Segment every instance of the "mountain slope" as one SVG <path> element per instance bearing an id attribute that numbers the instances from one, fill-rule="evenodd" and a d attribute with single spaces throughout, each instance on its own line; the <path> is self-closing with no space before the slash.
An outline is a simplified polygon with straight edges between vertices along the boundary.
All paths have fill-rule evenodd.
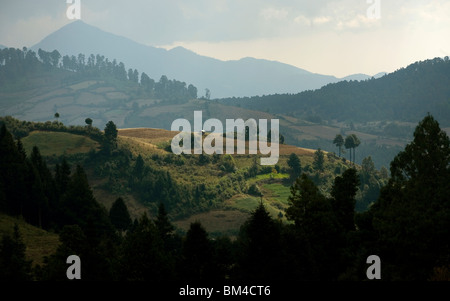
<path id="1" fill-rule="evenodd" d="M 17 224 L 23 241 L 27 247 L 25 253 L 28 260 L 32 260 L 33 265 L 37 264 L 42 265 L 44 262 L 44 257 L 49 256 L 55 252 L 60 243 L 58 235 L 44 230 L 26 223 L 22 218 L 18 218 L 12 217 L 3 213 L 0 213 L 0 238 L 4 235 L 12 235 L 15 223 Z"/>
<path id="2" fill-rule="evenodd" d="M 355 122 L 398 121 L 415 123 L 429 112 L 439 120 L 445 126 L 450 125 L 450 61 L 447 57 L 443 59 L 437 58 L 413 63 L 406 67 L 376 79 L 361 81 L 345 81 L 327 85 L 314 91 L 306 91 L 295 94 L 279 94 L 260 97 L 224 99 L 220 101 L 225 104 L 236 105 L 249 109 L 264 108 L 269 108 L 272 113 L 286 114 L 302 118 L 313 117 L 318 120 L 322 120 L 342 122 Z"/>
<path id="3" fill-rule="evenodd" d="M 326 84 L 339 81 L 336 77 L 312 73 L 296 67 L 278 62 L 251 58 L 247 58 L 231 61 L 223 61 L 199 55 L 182 47 L 177 47 L 170 50 L 143 45 L 123 37 L 108 33 L 80 21 L 75 21 L 49 35 L 31 48 L 36 51 L 40 48 L 47 51 L 52 51 L 56 48 L 62 55 L 95 54 L 103 54 L 111 60 L 116 59 L 123 62 L 129 67 L 148 74 L 152 78 L 159 79 L 162 75 L 184 81 L 193 83 L 202 93 L 207 87 L 210 91 L 213 98 L 260 95 L 278 93 L 297 93 L 304 90 L 316 89 Z"/>

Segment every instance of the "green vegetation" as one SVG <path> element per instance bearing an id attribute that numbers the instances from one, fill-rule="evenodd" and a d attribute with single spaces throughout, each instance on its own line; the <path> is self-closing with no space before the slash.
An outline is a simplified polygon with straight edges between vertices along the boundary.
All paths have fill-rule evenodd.
<path id="1" fill-rule="evenodd" d="M 405 136 L 426 92 L 417 90 L 417 72 L 428 74 L 430 79 L 447 74 L 448 58 L 418 63 L 377 80 L 340 83 L 297 95 L 280 95 L 238 100 L 244 109 L 225 105 L 209 99 L 196 99 L 196 88 L 162 76 L 159 83 L 138 72 L 101 56 L 63 57 L 61 68 L 59 52 L 38 51 L 39 59 L 33 51 L 8 49 L 0 52 L 0 85 L 1 107 L 10 110 L 18 98 L 35 108 L 42 107 L 42 120 L 55 119 L 43 122 L 28 122 L 5 116 L 0 119 L 0 228 L 0 278 L 20 280 L 65 280 L 66 256 L 76 254 L 83 258 L 83 280 L 243 280 L 364 280 L 368 254 L 378 254 L 383 260 L 383 280 L 448 280 L 449 269 L 450 171 L 450 140 L 430 113 L 416 126 L 412 142 Z M 167 144 L 175 133 L 166 130 L 140 129 L 121 130 L 113 119 L 118 118 L 122 125 L 138 124 L 145 119 L 160 125 L 191 113 L 193 108 L 200 108 L 208 118 L 215 115 L 247 118 L 279 118 L 284 140 L 301 142 L 303 146 L 316 146 L 313 150 L 280 144 L 280 158 L 275 166 L 259 166 L 259 155 L 174 155 Z M 386 91 L 398 99 L 386 116 L 396 113 L 403 122 L 370 119 L 367 113 L 379 118 L 390 101 L 376 91 Z M 261 102 L 279 100 L 277 116 L 252 110 L 255 98 Z M 433 88 L 439 90 L 431 109 L 447 112 L 441 96 L 448 94 L 448 87 Z M 389 174 L 386 168 L 376 169 L 378 156 L 391 157 Z M 409 99 L 411 109 L 406 108 L 403 89 L 412 87 L 417 94 Z M 63 123 L 69 110 L 76 121 L 79 126 L 67 126 Z M 98 115 L 85 114 L 81 107 L 92 112 L 100 108 L 109 108 Z M 339 156 L 323 150 L 334 145 L 338 147 Z M 360 88 L 375 94 L 366 98 L 356 92 Z M 302 112 L 296 111 L 297 96 L 305 105 Z M 386 78 L 393 79 L 404 86 L 386 85 Z M 340 157 L 344 145 L 350 160 Z M 405 116 L 400 111 L 399 104 L 404 104 Z M 335 105 L 346 107 L 344 114 Z M 105 127 L 102 132 L 94 123 Z"/>
<path id="2" fill-rule="evenodd" d="M 394 157 L 411 140 L 414 127 L 419 118 L 428 112 L 439 118 L 444 126 L 449 126 L 447 99 L 442 95 L 447 95 L 448 84 L 441 85 L 448 77 L 448 59 L 435 59 L 416 63 L 381 78 L 358 82 L 354 81 L 331 84 L 317 90 L 288 95 L 284 94 L 217 100 L 197 97 L 197 87 L 162 76 L 159 80 L 150 79 L 146 74 L 127 68 L 113 59 L 101 55 L 58 57 L 57 52 L 41 51 L 37 54 L 27 49 L 6 48 L 1 50 L 0 81 L 0 110 L 24 119 L 45 122 L 53 119 L 57 122 L 84 126 L 86 120 L 92 120 L 92 125 L 101 128 L 111 119 L 120 128 L 144 127 L 169 129 L 173 120 L 183 118 L 193 122 L 193 111 L 201 109 L 204 118 L 217 118 L 224 123 L 226 118 L 280 119 L 280 140 L 290 145 L 327 151 L 336 150 L 331 142 L 336 135 L 348 136 L 354 134 L 362 141 L 355 155 L 355 148 L 349 148 L 353 153 L 352 161 L 361 164 L 363 158 L 371 156 L 377 168 L 387 167 Z M 270 108 L 270 114 L 260 108 Z"/>
<path id="3" fill-rule="evenodd" d="M 26 153 L 31 153 L 33 146 L 38 145 L 41 153 L 44 156 L 53 156 L 51 155 L 60 156 L 66 154 L 88 153 L 89 151 L 98 149 L 100 145 L 99 143 L 85 136 L 61 132 L 45 132 L 35 131 L 23 139 L 22 140 Z"/>
<path id="4" fill-rule="evenodd" d="M 26 259 L 32 261 L 33 265 L 42 265 L 44 262 L 44 257 L 49 256 L 55 252 L 59 244 L 59 238 L 57 234 L 38 228 L 27 223 L 22 219 L 10 216 L 0 212 L 0 236 L 7 235 L 13 236 L 14 226 L 17 225 L 24 244 L 26 245 L 25 255 L 26 253 Z"/>
<path id="5" fill-rule="evenodd" d="M 302 167 L 301 175 L 292 183 L 288 173 L 292 168 L 288 163 L 291 154 L 283 155 L 276 167 L 259 167 L 246 155 L 222 157 L 215 155 L 202 158 L 193 155 L 177 156 L 155 147 L 151 153 L 126 151 L 119 132 L 113 131 L 110 139 L 103 138 L 99 149 L 79 157 L 69 157 L 77 165 L 72 168 L 64 157 L 54 160 L 54 172 L 50 171 L 37 146 L 27 155 L 20 140 L 15 141 L 3 123 L 0 133 L 0 165 L 5 172 L 0 179 L 0 209 L 9 216 L 23 216 L 23 221 L 49 231 L 40 230 L 44 237 L 59 238 L 59 244 L 51 244 L 51 254 L 42 261 L 44 254 L 36 255 L 33 269 L 25 251 L 27 233 L 15 230 L 4 236 L 1 246 L 2 278 L 45 280 L 65 279 L 66 259 L 69 254 L 76 254 L 83 258 L 83 280 L 193 280 L 212 279 L 309 280 L 364 280 L 367 254 L 379 254 L 383 259 L 383 279 L 412 279 L 416 280 L 441 279 L 448 269 L 448 219 L 450 208 L 447 203 L 449 172 L 449 139 L 430 115 L 417 126 L 414 140 L 391 163 L 391 177 L 386 185 L 385 172 L 377 171 L 370 157 L 366 158 L 362 167 L 346 164 L 336 156 L 319 151 L 298 157 Z M 239 229 L 228 228 L 214 233 L 214 241 L 201 222 L 187 221 L 185 231 L 180 231 L 171 223 L 202 212 L 231 225 L 228 212 L 241 212 Z M 94 182 L 105 179 L 94 189 L 109 190 L 109 195 L 121 194 L 110 207 L 109 211 L 97 200 L 89 183 L 88 173 Z M 130 221 L 128 195 L 137 197 L 148 210 Z M 377 187 L 382 187 L 378 197 L 362 211 L 357 210 L 358 203 L 366 197 L 374 199 Z M 34 239 L 38 252 L 47 240 Z M 13 260 L 9 260 L 10 249 L 18 250 Z M 117 147 L 110 149 L 112 137 L 117 141 Z M 225 162 L 233 162 L 232 168 L 223 168 Z M 403 259 L 410 248 L 417 251 Z M 409 267 L 411 262 L 418 262 L 418 269 Z M 390 223 L 394 217 L 399 223 Z M 21 271 L 14 277 L 12 271 Z M 436 246 L 432 251 L 427 245 Z"/>

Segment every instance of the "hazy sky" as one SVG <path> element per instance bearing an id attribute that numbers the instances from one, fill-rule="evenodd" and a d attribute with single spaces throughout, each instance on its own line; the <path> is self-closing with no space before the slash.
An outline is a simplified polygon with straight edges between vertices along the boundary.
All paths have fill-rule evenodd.
<path id="1" fill-rule="evenodd" d="M 284 0 L 125 0 L 79 0 L 81 5 L 81 20 L 109 32 L 126 37 L 143 44 L 168 48 L 181 45 L 197 53 L 224 60 L 237 59 L 248 56 L 280 61 L 317 73 L 333 75 L 340 77 L 355 73 L 364 73 L 372 75 L 381 71 L 392 72 L 415 61 L 450 55 L 450 0 L 333 0 Z M 10 1 L 0 0 L 0 44 L 12 47 L 32 46 L 49 34 L 72 21 L 66 17 L 67 0 L 42 0 L 36 1 L 14 0 Z"/>

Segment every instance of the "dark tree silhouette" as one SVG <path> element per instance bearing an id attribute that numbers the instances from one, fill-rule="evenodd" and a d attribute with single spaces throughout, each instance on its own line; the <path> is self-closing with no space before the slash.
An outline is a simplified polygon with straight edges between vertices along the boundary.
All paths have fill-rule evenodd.
<path id="1" fill-rule="evenodd" d="M 341 152 L 342 146 L 343 146 L 345 141 L 344 140 L 343 136 L 341 134 L 337 134 L 333 141 L 333 145 L 334 144 L 338 147 L 339 153 L 339 157 L 341 156 Z"/>
<path id="2" fill-rule="evenodd" d="M 112 224 L 116 229 L 120 231 L 124 231 L 128 230 L 131 225 L 132 221 L 129 214 L 128 209 L 125 203 L 121 197 L 118 197 L 111 207 L 109 213 L 109 217 Z"/>

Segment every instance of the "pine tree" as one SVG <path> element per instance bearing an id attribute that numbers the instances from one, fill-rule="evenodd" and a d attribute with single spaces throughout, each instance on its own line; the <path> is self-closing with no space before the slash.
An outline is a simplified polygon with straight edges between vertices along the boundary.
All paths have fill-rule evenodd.
<path id="1" fill-rule="evenodd" d="M 2 210 L 6 213 L 13 215 L 19 215 L 23 213 L 24 203 L 27 201 L 29 193 L 29 188 L 26 184 L 25 178 L 28 172 L 28 167 L 24 156 L 23 149 L 18 151 L 18 148 L 14 141 L 13 137 L 6 128 L 5 124 L 3 124 L 0 129 L 0 170 L 2 171 L 0 174 L 0 182 L 2 183 L 4 199 L 3 204 L 0 204 L 0 210 Z"/>
<path id="2" fill-rule="evenodd" d="M 163 243 L 158 235 L 157 230 L 153 222 L 148 218 L 146 214 L 143 214 L 132 231 L 128 232 L 122 247 L 120 258 L 120 279 L 132 281 L 163 281 L 173 279 L 174 273 L 174 267 L 169 254 L 164 252 Z"/>
<path id="3" fill-rule="evenodd" d="M 121 197 L 118 197 L 110 209 L 109 213 L 109 217 L 112 224 L 116 229 L 120 231 L 124 231 L 128 230 L 131 225 L 132 222 L 126 205 Z"/>
<path id="4" fill-rule="evenodd" d="M 65 194 L 62 199 L 61 206 L 61 214 L 60 225 L 78 224 L 89 240 L 92 246 L 96 246 L 102 238 L 111 234 L 112 232 L 112 227 L 106 209 L 97 202 L 89 185 L 85 170 L 79 165 L 77 165 L 75 171 L 72 175 Z"/>
<path id="5" fill-rule="evenodd" d="M 106 125 L 105 129 L 104 130 L 104 138 L 105 136 L 104 146 L 105 150 L 109 153 L 117 148 L 117 137 L 118 133 L 117 128 L 114 122 L 113 121 L 109 121 Z"/>
<path id="6" fill-rule="evenodd" d="M 32 164 L 35 174 L 34 178 L 36 182 L 34 188 L 35 193 L 32 193 L 33 198 L 35 198 L 35 202 L 37 207 L 38 213 L 38 220 L 37 224 L 41 227 L 48 224 L 49 206 L 54 206 L 56 197 L 55 184 L 52 176 L 50 170 L 49 170 L 45 161 L 42 157 L 38 148 L 39 147 L 34 146 L 31 153 L 30 160 Z"/>
<path id="7" fill-rule="evenodd" d="M 333 141 L 333 145 L 334 144 L 338 147 L 339 153 L 339 158 L 341 155 L 341 151 L 342 147 L 344 144 L 344 139 L 342 135 L 341 134 L 337 134 Z"/>
<path id="8" fill-rule="evenodd" d="M 313 272 L 311 276 L 320 279 L 335 279 L 338 273 L 339 253 L 342 242 L 341 231 L 330 202 L 326 197 L 322 195 L 317 187 L 314 183 L 306 174 L 302 174 L 296 181 L 291 188 L 291 194 L 288 199 L 289 206 L 286 212 L 287 219 L 293 221 L 297 232 L 299 236 L 304 236 L 311 246 L 312 262 L 310 263 L 314 268 Z"/>
<path id="9" fill-rule="evenodd" d="M 446 133 L 440 129 L 439 124 L 431 115 L 427 115 L 417 126 L 414 133 L 414 140 L 406 146 L 404 150 L 397 155 L 391 163 L 391 178 L 386 186 L 382 189 L 378 200 L 371 208 L 374 230 L 379 235 L 380 245 L 379 257 L 386 258 L 384 265 L 390 273 L 385 273 L 385 279 L 424 280 L 429 278 L 434 267 L 450 265 L 450 241 L 450 140 Z"/>
<path id="10" fill-rule="evenodd" d="M 291 179 L 294 180 L 301 174 L 302 168 L 300 159 L 297 154 L 293 153 L 291 153 L 288 159 L 287 163 L 288 165 L 291 169 Z"/>
<path id="11" fill-rule="evenodd" d="M 343 227 L 346 231 L 350 231 L 355 230 L 354 216 L 355 212 L 355 205 L 356 201 L 355 198 L 359 183 L 359 179 L 357 173 L 355 169 L 352 168 L 345 171 L 342 175 L 335 178 L 334 183 L 332 187 L 331 194 L 332 198 L 331 200 L 334 212 L 339 222 Z"/>
<path id="12" fill-rule="evenodd" d="M 158 214 L 155 223 L 157 230 L 163 241 L 166 241 L 172 235 L 174 230 L 175 230 L 174 226 L 170 223 L 167 212 L 166 213 L 165 207 L 163 203 L 160 203 L 158 210 Z"/>
<path id="13" fill-rule="evenodd" d="M 58 199 L 62 197 L 63 193 L 66 191 L 69 181 L 70 183 L 71 168 L 67 161 L 65 157 L 64 157 L 60 166 L 57 162 L 55 169 L 55 188 L 57 196 Z"/>
<path id="14" fill-rule="evenodd" d="M 345 138 L 345 140 L 344 145 L 346 149 L 349 149 L 349 161 L 352 162 L 352 150 L 355 144 L 354 137 L 351 135 L 350 135 Z"/>
<path id="15" fill-rule="evenodd" d="M 139 154 L 136 160 L 136 162 L 133 171 L 133 175 L 138 179 L 136 180 L 140 181 L 142 180 L 144 176 L 144 172 L 145 164 L 143 159 L 141 155 Z"/>
<path id="16" fill-rule="evenodd" d="M 314 158 L 313 165 L 314 169 L 321 172 L 324 170 L 324 163 L 325 161 L 324 154 L 321 150 L 319 147 L 314 154 Z"/>
<path id="17" fill-rule="evenodd" d="M 241 228 L 239 235 L 240 251 L 241 255 L 238 259 L 239 268 L 238 272 L 243 279 L 252 279 L 265 280 L 276 279 L 281 271 L 281 267 L 279 264 L 280 254 L 280 226 L 270 215 L 261 201 L 257 208 L 253 211 L 251 215 Z"/>
<path id="18" fill-rule="evenodd" d="M 12 237 L 8 234 L 4 234 L 1 241 L 0 246 L 0 281 L 20 281 L 31 280 L 31 261 L 27 260 L 25 252 L 26 251 L 26 247 L 22 240 L 21 234 L 19 228 L 15 223 Z"/>
<path id="19" fill-rule="evenodd" d="M 213 280 L 218 270 L 214 267 L 213 258 L 213 251 L 211 242 L 208 237 L 208 234 L 200 222 L 192 222 L 185 238 L 182 250 L 181 273 L 183 280 L 188 281 L 198 281 Z"/>

